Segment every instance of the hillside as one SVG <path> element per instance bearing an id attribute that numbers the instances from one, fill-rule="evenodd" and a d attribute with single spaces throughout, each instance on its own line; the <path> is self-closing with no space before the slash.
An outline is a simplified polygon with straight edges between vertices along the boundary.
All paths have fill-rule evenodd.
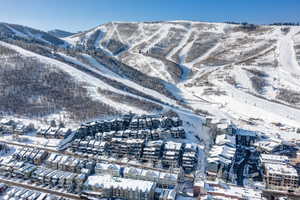
<path id="1" fill-rule="evenodd" d="M 1 23 L 0 24 L 0 36 L 2 40 L 9 39 L 22 39 L 27 41 L 28 42 L 34 42 L 46 45 L 52 45 L 62 47 L 66 47 L 67 43 L 60 39 L 54 36 L 43 31 L 20 25 L 15 24 Z"/>
<path id="2" fill-rule="evenodd" d="M 48 33 L 54 36 L 59 38 L 68 37 L 74 34 L 75 33 L 73 33 L 66 31 L 58 29 L 56 29 L 48 31 Z"/>
<path id="3" fill-rule="evenodd" d="M 67 78 L 66 82 L 43 82 L 46 71 L 40 74 L 38 84 L 45 84 L 48 88 L 61 87 L 64 94 L 74 88 L 67 89 L 62 85 L 71 85 L 79 91 L 83 90 L 84 100 L 77 101 L 78 96 L 82 96 L 73 92 L 63 100 L 70 99 L 75 103 L 83 101 L 88 103 L 80 105 L 79 109 L 88 108 L 97 102 L 106 108 L 89 112 L 82 120 L 98 117 L 106 113 L 113 115 L 130 111 L 138 113 L 147 113 L 160 112 L 171 109 L 185 115 L 198 117 L 209 115 L 219 119 L 231 120 L 251 129 L 262 130 L 270 134 L 277 133 L 281 134 L 281 128 L 292 130 L 300 126 L 300 89 L 299 85 L 300 73 L 300 27 L 260 26 L 253 27 L 220 23 L 208 23 L 184 21 L 174 21 L 170 22 L 158 22 L 128 23 L 114 22 L 102 25 L 81 33 L 64 38 L 64 42 L 53 36 L 58 43 L 47 39 L 45 32 L 38 32 L 41 37 L 18 29 L 11 25 L 1 24 L 0 34 L 4 36 L 0 44 L 2 49 L 1 58 L 7 66 L 34 60 L 49 69 L 59 70 L 58 74 Z M 54 101 L 55 98 L 41 92 L 45 90 L 36 90 L 40 92 L 27 96 L 27 103 L 49 105 L 56 108 L 45 113 L 73 112 L 70 105 Z M 46 100 L 41 101 L 32 101 L 34 95 Z M 35 80 L 29 77 L 25 83 L 31 85 Z M 22 61 L 16 60 L 16 53 L 20 55 Z M 6 84 L 15 85 L 24 83 L 7 82 Z M 17 69 L 13 72 L 6 73 L 19 73 L 23 69 Z M 3 108 L 3 112 L 14 113 L 13 109 L 8 111 Z M 19 105 L 29 105 L 20 100 Z M 294 135 L 283 135 L 280 137 L 293 137 Z M 276 126 L 280 122 L 284 127 Z M 28 42 L 28 37 L 35 39 Z M 20 99 L 19 94 L 13 98 Z"/>

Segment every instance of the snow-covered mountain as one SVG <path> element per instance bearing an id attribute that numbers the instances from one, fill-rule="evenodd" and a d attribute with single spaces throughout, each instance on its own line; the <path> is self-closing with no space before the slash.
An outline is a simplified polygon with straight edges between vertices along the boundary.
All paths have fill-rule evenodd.
<path id="1" fill-rule="evenodd" d="M 29 42 L 38 42 L 43 44 L 59 46 L 66 46 L 66 42 L 54 36 L 43 31 L 20 25 L 4 23 L 0 23 L 0 36 L 2 39 L 11 38 L 18 39 L 16 38 L 21 38 L 25 39 Z"/>
<path id="2" fill-rule="evenodd" d="M 75 34 L 67 31 L 66 31 L 58 29 L 56 29 L 48 31 L 48 33 L 54 36 L 59 38 L 68 37 L 72 35 L 73 35 Z"/>
<path id="3" fill-rule="evenodd" d="M 56 83 L 50 82 L 46 84 L 48 88 L 57 87 L 55 91 L 49 90 L 50 94 L 63 87 L 65 92 L 71 91 L 61 85 L 71 84 L 73 88 L 85 91 L 84 95 L 87 103 L 82 105 L 79 109 L 87 108 L 100 102 L 104 109 L 111 114 L 130 111 L 138 113 L 156 112 L 171 109 L 186 116 L 205 116 L 210 115 L 220 119 L 226 119 L 246 126 L 250 129 L 257 129 L 272 133 L 279 132 L 283 128 L 291 130 L 300 126 L 300 27 L 294 26 L 252 26 L 234 25 L 222 23 L 209 23 L 185 21 L 172 21 L 170 22 L 156 22 L 130 23 L 114 22 L 98 26 L 87 31 L 63 38 L 72 48 L 65 49 L 61 48 L 55 50 L 45 42 L 28 47 L 28 41 L 17 42 L 7 41 L 1 42 L 0 46 L 13 50 L 14 55 L 19 54 L 25 59 L 32 58 L 36 59 L 55 71 L 68 74 L 69 79 L 62 83 Z M 76 106 L 71 106 L 65 103 L 56 102 L 52 96 L 48 96 L 40 93 L 26 97 L 26 102 L 35 103 L 51 104 L 56 112 L 70 112 L 76 115 Z M 11 25 L 2 24 L 0 32 L 10 31 L 22 37 Z M 10 55 L 9 50 L 2 50 L 1 59 L 8 63 L 16 61 L 7 59 Z M 85 118 L 96 117 L 101 111 L 91 109 Z M 71 98 L 74 105 L 79 94 L 72 92 L 69 96 L 62 99 Z M 79 100 L 84 103 L 84 98 Z M 28 31 L 22 31 L 23 35 Z"/>

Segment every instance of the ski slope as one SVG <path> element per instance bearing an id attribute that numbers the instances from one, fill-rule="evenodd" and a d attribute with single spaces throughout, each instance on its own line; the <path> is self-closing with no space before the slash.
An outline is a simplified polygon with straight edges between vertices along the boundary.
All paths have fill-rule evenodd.
<path id="1" fill-rule="evenodd" d="M 168 22 L 113 22 L 101 25 L 81 33 L 64 38 L 69 45 L 79 48 L 92 46 L 105 52 L 107 57 L 112 57 L 149 76 L 160 79 L 165 86 L 178 100 L 170 98 L 158 91 L 141 86 L 136 82 L 113 72 L 107 67 L 102 65 L 88 52 L 77 52 L 81 59 L 67 55 L 63 52 L 57 53 L 67 61 L 73 63 L 109 79 L 130 87 L 143 94 L 147 94 L 163 103 L 156 102 L 125 90 L 115 88 L 108 83 L 83 72 L 65 63 L 20 49 L 14 46 L 3 43 L 2 44 L 18 50 L 24 56 L 35 57 L 67 72 L 73 76 L 79 81 L 87 83 L 90 92 L 95 99 L 107 102 L 117 109 L 124 111 L 132 110 L 137 113 L 145 113 L 144 110 L 126 105 L 121 102 L 116 102 L 97 93 L 97 88 L 108 90 L 118 94 L 127 95 L 144 101 L 158 104 L 166 110 L 171 109 L 176 110 L 182 117 L 195 123 L 207 114 L 216 119 L 233 121 L 241 126 L 248 126 L 243 122 L 254 118 L 259 119 L 257 125 L 249 128 L 261 130 L 280 135 L 281 129 L 272 124 L 281 122 L 285 128 L 291 129 L 300 127 L 300 117 L 299 104 L 288 102 L 277 97 L 281 90 L 288 90 L 295 94 L 300 93 L 300 67 L 297 61 L 297 52 L 294 47 L 300 42 L 299 36 L 300 28 L 295 26 L 290 28 L 286 34 L 280 26 L 260 26 L 253 30 L 249 30 L 237 25 L 218 23 L 209 23 L 186 21 L 170 21 Z M 260 91 L 256 88 L 259 81 L 263 84 Z M 17 35 L 25 37 L 22 33 L 12 30 Z"/>

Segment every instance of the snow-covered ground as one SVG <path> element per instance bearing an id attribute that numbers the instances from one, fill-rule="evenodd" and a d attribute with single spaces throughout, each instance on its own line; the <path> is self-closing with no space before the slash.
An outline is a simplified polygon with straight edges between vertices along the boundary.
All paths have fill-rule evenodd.
<path id="1" fill-rule="evenodd" d="M 171 139 L 187 143 L 197 143 L 200 150 L 198 171 L 205 177 L 205 157 L 212 140 L 209 129 L 202 125 L 206 117 L 209 116 L 220 121 L 231 121 L 239 127 L 259 132 L 259 135 L 267 136 L 270 141 L 300 141 L 300 134 L 296 132 L 300 125 L 300 109 L 299 105 L 279 99 L 278 95 L 282 89 L 290 90 L 296 94 L 300 92 L 300 76 L 299 53 L 294 47 L 300 44 L 300 27 L 289 27 L 289 32 L 283 32 L 282 27 L 262 26 L 252 31 L 242 29 L 237 25 L 233 25 L 218 23 L 205 23 L 185 21 L 174 21 L 170 22 L 144 23 L 129 23 L 115 22 L 102 25 L 87 31 L 63 39 L 71 45 L 80 44 L 84 46 L 93 42 L 92 46 L 102 49 L 106 54 L 150 76 L 159 78 L 166 87 L 178 100 L 173 99 L 157 91 L 142 86 L 129 78 L 125 78 L 100 63 L 86 52 L 77 52 L 82 58 L 73 57 L 58 50 L 59 56 L 69 62 L 109 79 L 130 87 L 143 94 L 146 94 L 164 103 L 157 102 L 129 91 L 114 87 L 107 82 L 69 64 L 59 61 L 54 58 L 43 56 L 1 41 L 0 45 L 17 51 L 21 56 L 35 58 L 42 62 L 50 64 L 53 70 L 58 69 L 68 73 L 77 81 L 84 84 L 91 96 L 96 100 L 103 102 L 124 113 L 131 111 L 138 114 L 145 114 L 149 113 L 141 108 L 115 100 L 100 94 L 97 89 L 110 91 L 120 95 L 126 95 L 140 100 L 145 103 L 150 102 L 162 106 L 164 112 L 170 109 L 176 112 L 183 121 L 183 125 L 186 132 L 186 139 Z M 222 193 L 240 197 L 248 195 L 250 199 L 259 199 L 260 191 L 232 186 L 212 187 L 207 188 L 210 193 Z M 37 137 L 33 134 L 19 137 L 26 143 L 55 149 L 62 140 Z M 30 33 L 19 32 L 11 27 L 7 27 L 19 37 L 34 37 L 43 40 L 42 36 Z M 39 128 L 49 126 L 36 119 L 19 119 L 24 123 L 34 123 Z M 11 135 L 5 135 L 1 138 L 8 141 L 16 141 Z M 57 113 L 47 117 L 48 121 L 61 115 Z M 120 161 L 135 164 L 133 160 L 123 159 Z M 69 123 L 69 128 L 76 128 L 78 124 Z M 181 74 L 174 74 L 175 70 L 180 68 Z M 13 120 L 18 117 L 10 116 Z M 264 84 L 258 86 L 256 82 Z M 182 196 L 178 199 L 187 199 Z M 198 49 L 193 49 L 196 45 Z"/>
<path id="2" fill-rule="evenodd" d="M 287 102 L 278 101 L 277 96 L 280 89 L 290 89 L 296 92 L 300 92 L 299 78 L 300 74 L 300 68 L 297 62 L 294 46 L 299 42 L 300 27 L 291 27 L 287 34 L 282 31 L 280 27 L 262 26 L 253 31 L 243 30 L 237 25 L 232 25 L 220 23 L 208 23 L 185 21 L 170 21 L 172 22 L 134 23 L 112 22 L 63 39 L 72 45 L 80 44 L 84 46 L 89 42 L 93 42 L 95 48 L 100 48 L 110 56 L 125 62 L 133 67 L 154 77 L 160 78 L 169 90 L 180 100 L 190 108 L 184 107 L 174 100 L 156 91 L 144 87 L 129 79 L 120 76 L 99 63 L 91 56 L 83 53 L 84 63 L 75 58 L 59 53 L 62 57 L 71 62 L 81 66 L 110 79 L 131 87 L 138 91 L 151 96 L 170 105 L 161 104 L 164 110 L 173 109 L 186 121 L 191 123 L 188 129 L 193 128 L 190 140 L 195 140 L 194 135 L 201 135 L 201 139 L 208 141 L 210 136 L 197 128 L 201 125 L 202 117 L 192 112 L 196 110 L 203 113 L 208 112 L 213 118 L 231 120 L 238 125 L 264 132 L 268 134 L 286 139 L 300 139 L 293 129 L 300 127 L 300 111 L 295 105 L 291 105 Z M 144 101 L 152 102 L 151 100 L 114 87 L 105 82 L 57 60 L 39 55 L 9 44 L 1 42 L 0 44 L 16 50 L 23 55 L 29 57 L 34 57 L 53 66 L 65 71 L 81 82 L 87 83 L 87 87 L 92 97 L 108 104 L 121 111 L 133 111 L 140 114 L 146 113 L 142 109 L 119 102 L 114 101 L 98 93 L 97 88 L 108 90 L 120 94 L 138 98 Z M 246 70 L 255 70 L 265 72 L 266 76 L 262 78 L 267 83 L 262 93 L 257 92 L 251 79 L 255 75 Z M 173 62 L 183 71 L 179 81 L 175 81 L 170 70 L 163 59 Z M 208 47 L 198 52 L 193 50 L 193 46 L 199 44 L 199 36 L 204 45 L 206 40 L 216 39 L 216 43 L 211 43 Z M 112 40 L 117 41 L 116 48 L 127 47 L 115 56 L 108 44 Z M 259 119 L 255 126 L 250 126 L 242 122 L 251 118 Z M 165 55 L 153 57 L 152 50 L 161 52 Z M 274 126 L 274 123 L 283 123 L 285 128 Z M 195 54 L 192 60 L 186 60 L 191 54 Z M 228 77 L 233 79 L 234 83 L 229 83 Z M 284 134 L 288 129 L 290 134 Z"/>

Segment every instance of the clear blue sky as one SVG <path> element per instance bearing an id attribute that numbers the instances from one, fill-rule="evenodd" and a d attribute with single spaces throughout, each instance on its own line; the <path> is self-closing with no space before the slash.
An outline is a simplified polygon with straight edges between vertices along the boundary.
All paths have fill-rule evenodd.
<path id="1" fill-rule="evenodd" d="M 300 0 L 0 0 L 0 21 L 25 25 L 44 30 L 49 30 L 57 28 L 69 31 L 74 31 L 85 30 L 110 21 L 149 21 L 172 20 L 190 20 L 215 22 L 234 21 L 246 21 L 250 23 L 254 23 L 263 24 L 281 21 L 300 22 Z"/>

